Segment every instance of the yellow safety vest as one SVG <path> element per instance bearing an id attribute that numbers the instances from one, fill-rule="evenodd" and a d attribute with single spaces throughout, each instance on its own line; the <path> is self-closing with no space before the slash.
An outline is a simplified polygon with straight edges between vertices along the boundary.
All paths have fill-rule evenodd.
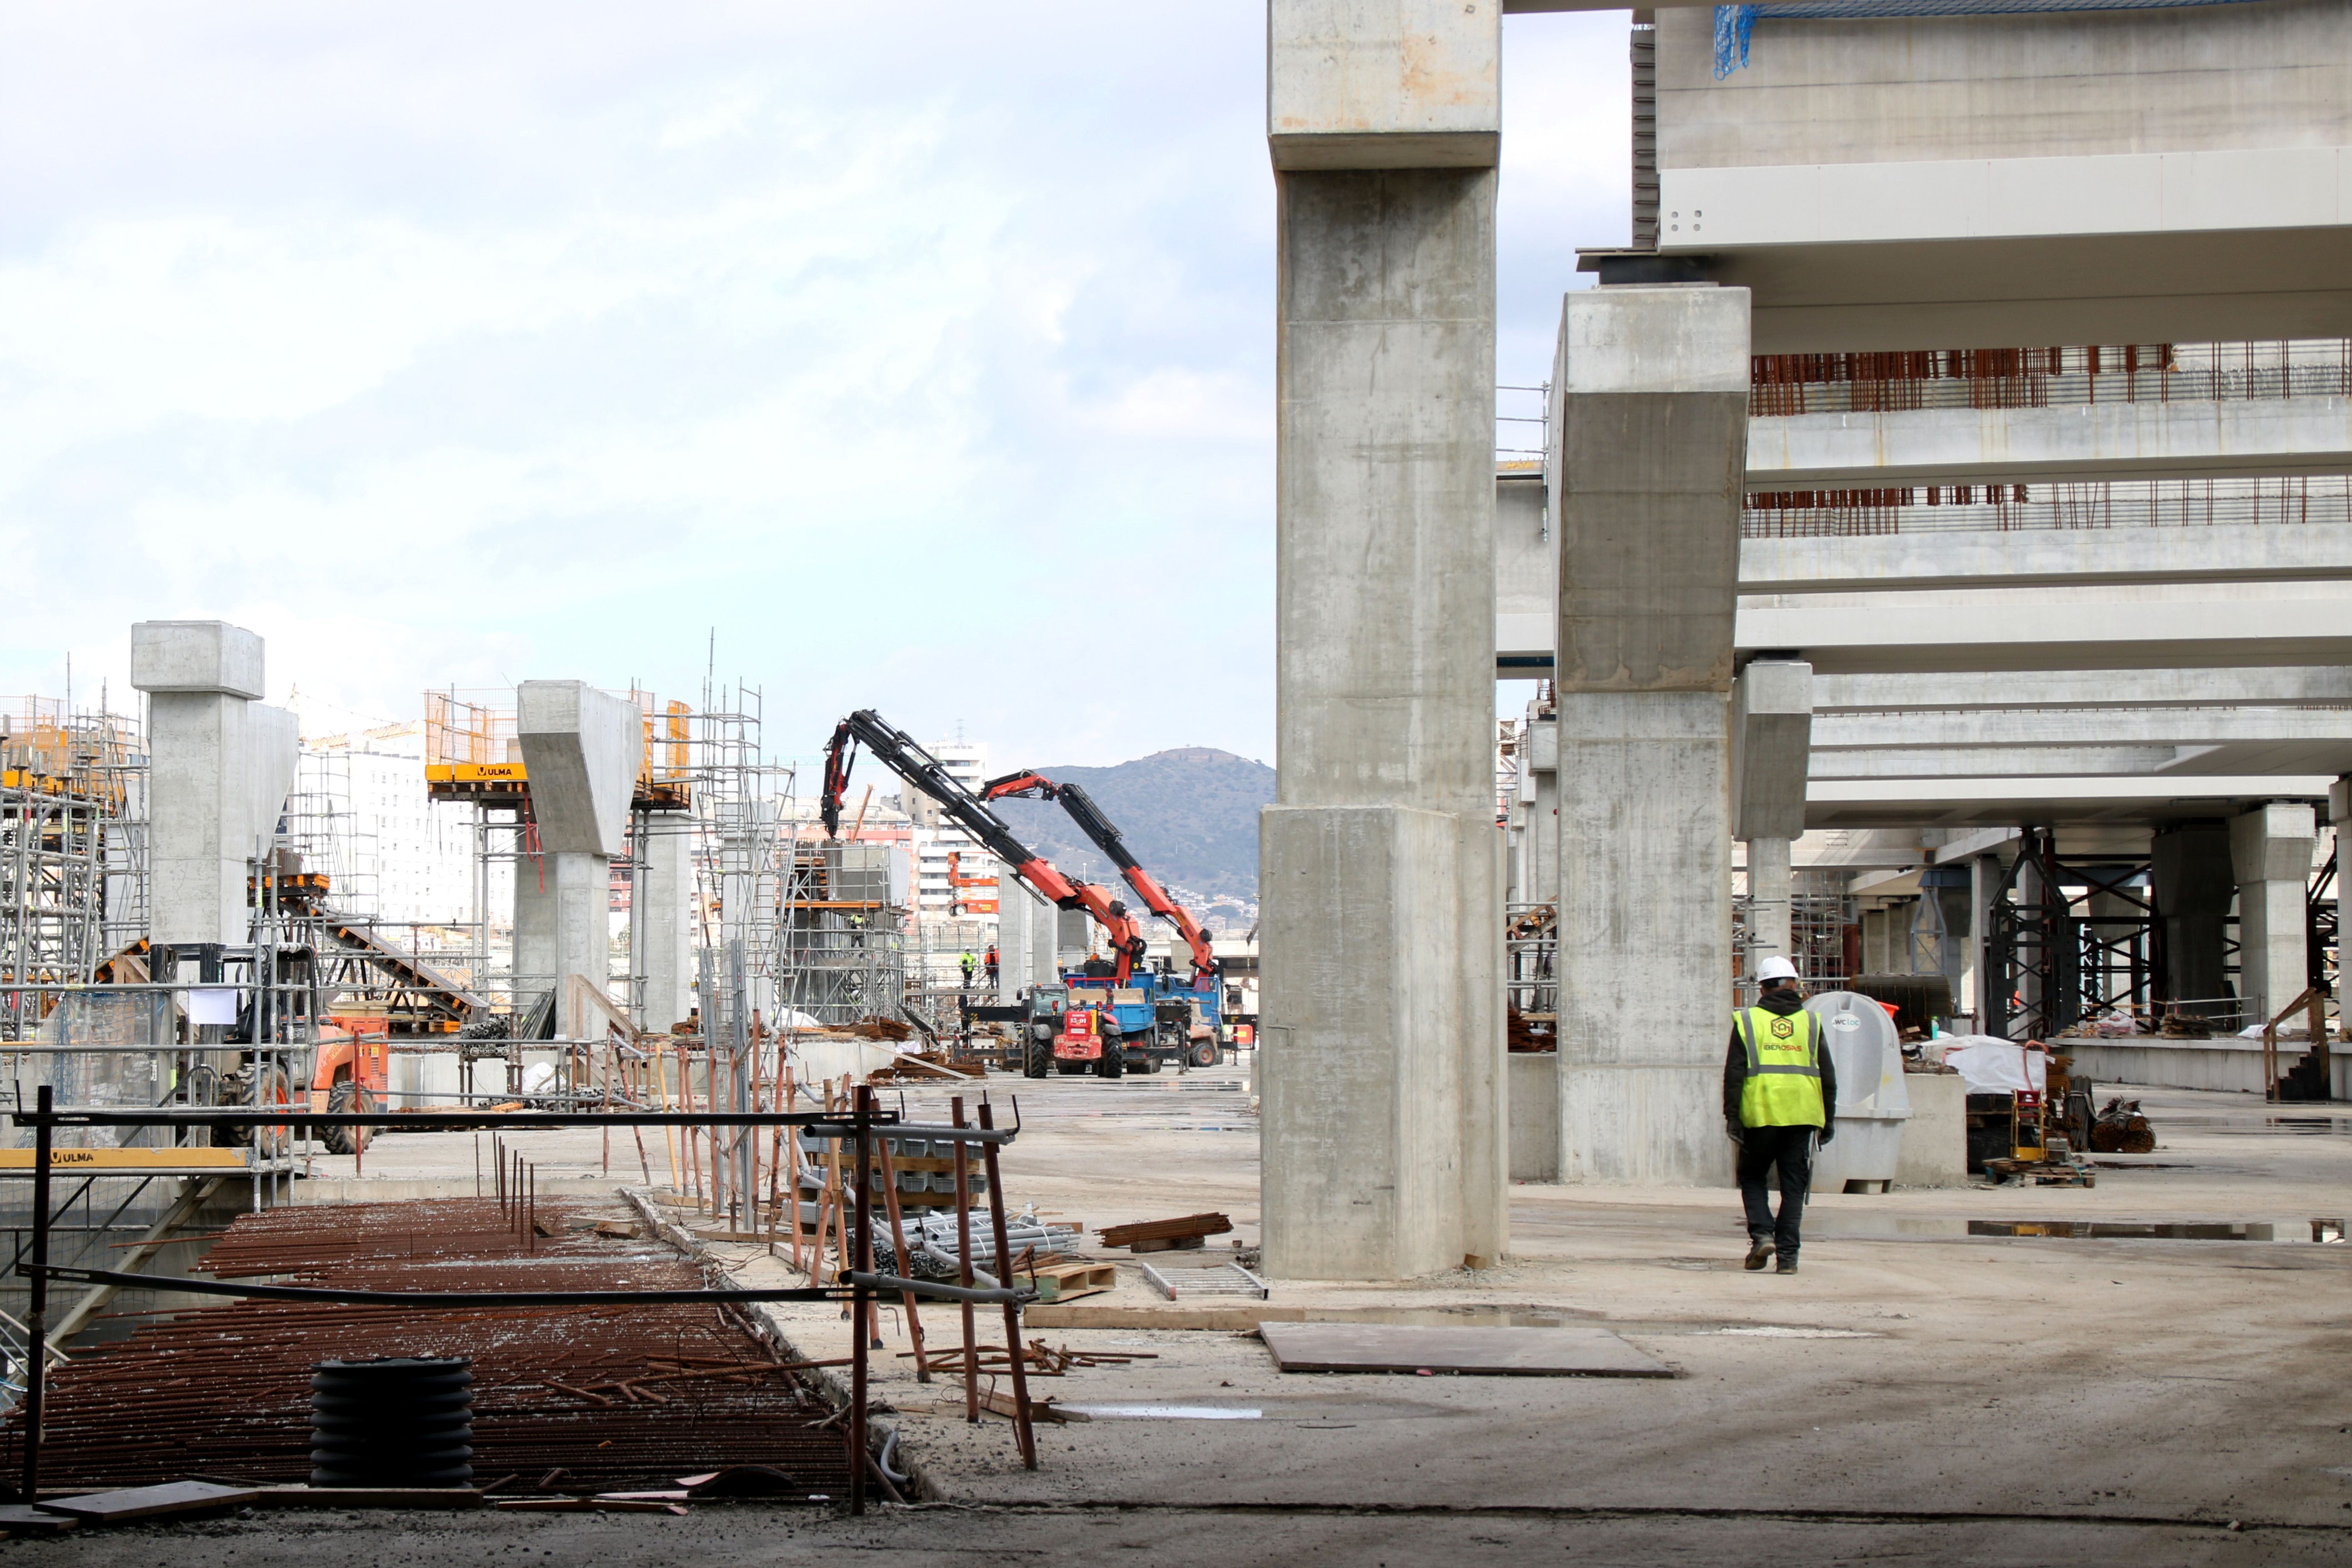
<path id="1" fill-rule="evenodd" d="M 1748 1057 L 1740 1105 L 1742 1123 L 1748 1126 L 1826 1126 L 1819 1058 L 1823 1037 L 1819 1017 L 1803 1011 L 1783 1016 L 1759 1006 L 1739 1010 L 1736 1020 Z"/>

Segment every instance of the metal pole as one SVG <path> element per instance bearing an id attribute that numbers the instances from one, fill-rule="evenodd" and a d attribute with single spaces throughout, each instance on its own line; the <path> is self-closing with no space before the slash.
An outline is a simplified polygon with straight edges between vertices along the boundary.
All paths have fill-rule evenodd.
<path id="1" fill-rule="evenodd" d="M 1016 1438 L 1026 1469 L 1038 1468 L 1034 1430 L 1025 1392 L 1024 1352 L 1018 1303 L 1008 1298 L 1003 1306 L 1015 1413 L 1014 1423 Z M 1003 1189 L 999 1175 L 997 1144 L 992 1141 L 981 1146 L 988 1185 L 998 1287 L 1010 1290 L 1013 1288 Z M 992 1108 L 984 1098 L 977 1110 L 980 1127 L 984 1131 L 993 1130 Z"/>
<path id="2" fill-rule="evenodd" d="M 959 1283 L 968 1290 L 975 1286 L 971 1252 L 971 1217 L 967 1146 L 960 1140 L 954 1144 L 954 1179 L 959 1252 Z M 965 1301 L 961 1306 L 962 1338 L 962 1364 L 968 1423 L 978 1424 L 979 1400 L 977 1384 L 975 1317 L 971 1303 Z M 951 1121 L 957 1129 L 966 1126 L 963 1100 L 960 1096 L 950 1098 Z M 998 1268 L 1005 1267 L 1000 1259 Z"/>
<path id="3" fill-rule="evenodd" d="M 850 1418 L 850 1511 L 854 1516 L 864 1513 L 867 1455 L 866 1408 L 869 1352 L 870 1295 L 863 1283 L 852 1280 L 853 1383 Z M 871 1124 L 874 1108 L 872 1089 L 861 1086 L 856 1091 L 855 1131 L 855 1171 L 857 1186 L 854 1244 L 860 1271 L 870 1274 L 872 1268 L 872 1238 Z"/>
<path id="4" fill-rule="evenodd" d="M 912 1260 L 907 1241 L 888 1137 L 882 1139 L 878 1151 L 887 1220 L 892 1230 L 898 1267 L 894 1271 L 904 1277 L 913 1277 Z M 915 1292 L 908 1290 L 901 1293 L 919 1383 L 928 1384 L 931 1378 Z"/>
<path id="5" fill-rule="evenodd" d="M 37 1089 L 36 1142 L 33 1170 L 33 1223 L 27 1327 L 28 1361 L 25 1393 L 22 1497 L 28 1505 L 37 1500 L 47 1354 L 47 1325 L 50 1187 L 52 1085 L 43 1083 Z"/>

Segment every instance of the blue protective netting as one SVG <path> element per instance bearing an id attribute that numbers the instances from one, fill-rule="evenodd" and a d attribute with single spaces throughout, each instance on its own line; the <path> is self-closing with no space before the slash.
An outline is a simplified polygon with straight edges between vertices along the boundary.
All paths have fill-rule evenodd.
<path id="1" fill-rule="evenodd" d="M 1761 0 L 1756 4 L 1719 5 L 1715 9 L 1715 75 L 1719 80 L 1746 65 L 1755 20 L 1857 19 L 2158 9 L 2250 3 L 2253 0 Z"/>

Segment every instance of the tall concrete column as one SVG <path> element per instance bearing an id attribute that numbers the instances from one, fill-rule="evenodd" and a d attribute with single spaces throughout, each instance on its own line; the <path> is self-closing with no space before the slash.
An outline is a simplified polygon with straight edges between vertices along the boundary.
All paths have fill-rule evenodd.
<path id="1" fill-rule="evenodd" d="M 1559 1093 L 1563 1180 L 1726 1184 L 1731 1152 L 1720 1131 L 1719 1073 L 1732 992 L 1729 697 L 1749 372 L 1748 292 L 1711 287 L 1600 287 L 1567 296 L 1556 366 L 1551 479 L 1560 552 L 1557 690 L 1561 800 Z"/>
<path id="2" fill-rule="evenodd" d="M 1555 902 L 1559 895 L 1559 802 L 1558 722 L 1555 719 L 1547 718 L 1529 721 L 1526 752 L 1533 784 L 1527 832 L 1526 901 L 1532 903 Z"/>
<path id="3" fill-rule="evenodd" d="M 1790 844 L 1803 834 L 1811 715 L 1811 667 L 1803 661 L 1759 658 L 1746 666 L 1734 689 L 1731 717 L 1733 837 L 1747 842 L 1751 912 L 1750 976 L 1764 958 L 1792 956 Z"/>
<path id="4" fill-rule="evenodd" d="M 645 987 L 640 1026 L 658 1033 L 687 1018 L 694 1005 L 694 960 L 692 837 L 687 817 L 667 815 L 651 817 L 652 827 L 644 847 L 645 862 L 643 882 L 633 903 L 632 919 L 641 926 L 639 946 L 645 967 Z"/>
<path id="5" fill-rule="evenodd" d="M 2154 901 L 2164 929 L 2167 972 L 2166 1001 L 2189 1001 L 2182 1012 L 2207 1015 L 2226 1014 L 2229 991 L 2227 921 L 2234 891 L 2229 826 L 2221 821 L 2183 822 L 2158 829 L 2151 838 L 2151 879 Z"/>
<path id="6" fill-rule="evenodd" d="M 2316 828 L 2315 812 L 2308 803 L 2265 804 L 2230 820 L 2231 858 L 2238 890 L 2240 942 L 2240 993 L 2253 1017 L 2265 1020 L 2289 1005 L 2307 986 L 2306 900 Z"/>
<path id="7" fill-rule="evenodd" d="M 1041 902 L 1007 869 L 1000 869 L 998 936 L 999 982 L 996 1001 L 999 1005 L 1011 1005 L 1031 985 L 1032 943 L 1037 923 L 1033 911 Z"/>
<path id="8" fill-rule="evenodd" d="M 1506 1241 L 1507 1134 L 1502 1071 L 1501 847 L 1492 802 L 1495 210 L 1501 7 L 1493 0 L 1271 0 L 1269 126 L 1279 208 L 1277 328 L 1277 799 L 1262 819 L 1263 1214 L 1267 1271 L 1285 1278 L 1405 1278 L 1499 1256 Z"/>
<path id="9" fill-rule="evenodd" d="M 525 681 L 517 691 L 518 728 L 541 854 L 516 866 L 515 965 L 518 984 L 556 990 L 556 1033 L 573 1039 L 602 1032 L 602 1023 L 583 1015 L 564 981 L 581 975 L 601 994 L 609 987 L 609 862 L 620 850 L 643 744 L 641 719 L 632 704 L 576 681 Z"/>
<path id="10" fill-rule="evenodd" d="M 248 865 L 276 828 L 295 773 L 299 747 L 295 715 L 257 701 L 264 693 L 264 644 L 257 634 L 215 620 L 136 623 L 131 631 L 131 684 L 149 696 L 150 935 L 152 942 L 242 944 L 249 940 Z"/>

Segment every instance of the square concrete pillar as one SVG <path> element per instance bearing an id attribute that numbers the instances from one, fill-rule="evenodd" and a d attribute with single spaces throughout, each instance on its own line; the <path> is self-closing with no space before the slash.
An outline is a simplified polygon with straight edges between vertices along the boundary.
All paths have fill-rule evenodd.
<path id="1" fill-rule="evenodd" d="M 2308 985 L 2306 902 L 2317 824 L 2312 805 L 2298 802 L 2263 805 L 2231 819 L 2231 856 L 2238 889 L 2240 942 L 2240 992 L 2254 1019 L 2265 1021 L 2294 1000 Z"/>
<path id="2" fill-rule="evenodd" d="M 2228 915 L 2235 891 L 2229 826 L 2221 821 L 2178 823 L 2158 829 L 2151 837 L 2151 889 L 2158 916 L 2164 923 L 2167 973 L 2164 1001 L 2186 1003 L 2182 1012 L 2218 1016 L 2228 1013 Z"/>
<path id="3" fill-rule="evenodd" d="M 694 1005 L 694 886 L 690 824 L 682 816 L 652 816 L 652 827 L 645 845 L 642 880 L 633 898 L 632 921 L 639 927 L 638 944 L 645 967 L 645 988 L 639 1026 L 657 1033 L 688 1017 Z"/>
<path id="4" fill-rule="evenodd" d="M 1550 480 L 1559 536 L 1560 599 L 1556 678 L 1560 789 L 1560 1167 L 1564 1181 L 1724 1183 L 1730 1175 L 1729 1147 L 1720 1131 L 1719 1070 L 1732 999 L 1730 923 L 1731 753 L 1729 707 L 1748 380 L 1748 294 L 1698 285 L 1584 289 L 1566 298 L 1556 365 Z"/>
<path id="5" fill-rule="evenodd" d="M 1490 0 L 1272 0 L 1268 135 L 1277 172 L 1280 279 L 1277 301 L 1277 798 L 1262 828 L 1264 1258 L 1276 1277 L 1393 1279 L 1499 1256 L 1504 1247 L 1507 1134 L 1501 1055 L 1501 846 L 1492 802 L 1495 202 L 1500 6 Z"/>
<path id="6" fill-rule="evenodd" d="M 1724 695 L 1705 692 L 1561 693 L 1562 853 L 1559 963 L 1560 1170 L 1569 1182 L 1728 1183 L 1731 1156 L 1721 1128 L 1720 1076 L 1732 1005 L 1731 877 Z"/>
<path id="7" fill-rule="evenodd" d="M 1465 979 L 1458 964 L 1459 816 L 1393 806 L 1293 808 L 1265 807 L 1261 826 L 1262 908 L 1318 910 L 1322 936 L 1309 953 L 1298 942 L 1270 948 L 1261 989 L 1263 1200 L 1268 1264 L 1288 1278 L 1407 1278 L 1462 1264 L 1462 1095 L 1458 1051 Z"/>
<path id="8" fill-rule="evenodd" d="M 154 943 L 243 943 L 250 939 L 249 864 L 274 834 L 296 771 L 299 740 L 294 714 L 257 702 L 264 691 L 264 646 L 259 636 L 216 620 L 136 623 L 131 631 L 131 682 L 149 698 L 150 935 Z"/>

